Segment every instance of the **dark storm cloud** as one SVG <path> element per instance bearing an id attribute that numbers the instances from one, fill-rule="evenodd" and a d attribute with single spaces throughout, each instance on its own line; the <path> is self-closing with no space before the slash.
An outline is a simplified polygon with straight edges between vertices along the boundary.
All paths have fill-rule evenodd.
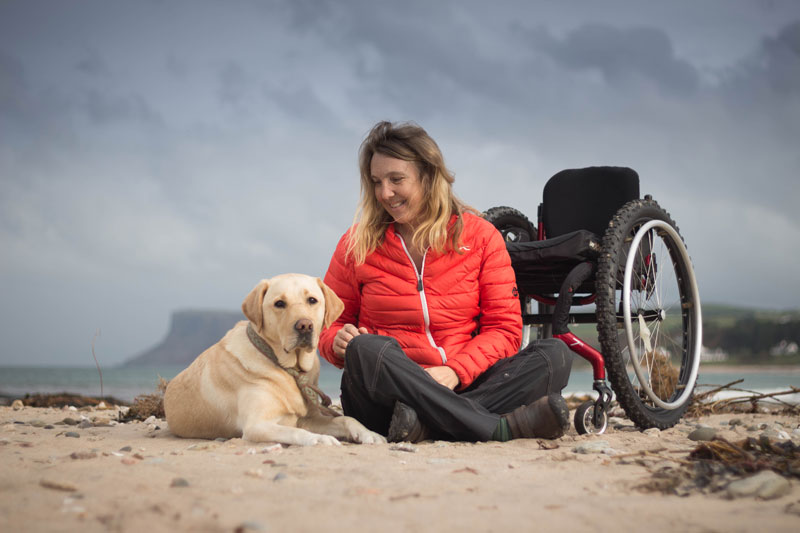
<path id="1" fill-rule="evenodd" d="M 531 33 L 531 42 L 539 50 L 547 54 L 559 63 L 570 69 L 594 69 L 601 72 L 606 81 L 616 87 L 623 87 L 630 82 L 642 79 L 651 81 L 662 90 L 680 95 L 692 94 L 698 88 L 698 75 L 694 67 L 687 61 L 677 58 L 669 37 L 660 29 L 643 27 L 633 28 L 619 28 L 598 24 L 587 24 L 570 31 L 562 39 L 552 36 L 545 28 Z"/>

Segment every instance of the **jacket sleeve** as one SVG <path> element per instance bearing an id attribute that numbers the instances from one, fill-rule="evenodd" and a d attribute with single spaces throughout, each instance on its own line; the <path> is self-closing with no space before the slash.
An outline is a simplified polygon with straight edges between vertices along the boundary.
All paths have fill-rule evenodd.
<path id="1" fill-rule="evenodd" d="M 333 341 L 337 332 L 347 323 L 358 325 L 358 318 L 361 298 L 359 285 L 355 277 L 354 265 L 352 257 L 346 258 L 347 241 L 349 233 L 346 233 L 340 240 L 335 250 L 323 282 L 335 292 L 344 304 L 344 311 L 332 325 L 321 332 L 318 348 L 321 355 L 327 360 L 339 368 L 343 367 L 343 359 L 339 358 L 333 351 Z"/>
<path id="2" fill-rule="evenodd" d="M 460 381 L 459 390 L 467 387 L 481 374 L 497 361 L 515 354 L 519 351 L 521 343 L 522 324 L 521 311 L 514 273 L 504 240 L 499 232 L 491 231 L 484 247 L 479 276 L 480 306 L 479 333 L 469 341 L 459 353 L 449 354 L 446 364 L 456 372 Z"/>

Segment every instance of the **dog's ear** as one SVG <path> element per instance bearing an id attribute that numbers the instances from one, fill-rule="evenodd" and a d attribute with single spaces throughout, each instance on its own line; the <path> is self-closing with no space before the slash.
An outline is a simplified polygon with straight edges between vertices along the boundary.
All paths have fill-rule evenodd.
<path id="1" fill-rule="evenodd" d="M 324 328 L 328 327 L 340 316 L 344 309 L 344 305 L 340 298 L 336 295 L 334 291 L 327 286 L 320 278 L 316 278 L 316 280 L 321 289 L 322 289 L 325 301 L 325 311 L 323 323 Z"/>
<path id="2" fill-rule="evenodd" d="M 263 303 L 264 297 L 269 287 L 269 281 L 264 279 L 257 284 L 246 297 L 242 305 L 242 310 L 245 316 L 255 325 L 258 330 L 262 329 L 263 317 Z"/>

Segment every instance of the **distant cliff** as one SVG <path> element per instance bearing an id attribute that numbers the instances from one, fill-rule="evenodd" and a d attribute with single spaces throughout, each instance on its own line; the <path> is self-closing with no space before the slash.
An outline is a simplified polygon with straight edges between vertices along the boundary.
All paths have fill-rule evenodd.
<path id="1" fill-rule="evenodd" d="M 170 327 L 166 337 L 158 344 L 152 348 L 125 361 L 122 366 L 151 366 L 188 365 L 200 354 L 223 337 L 225 333 L 239 321 L 245 319 L 241 312 L 184 310 L 174 312 L 171 317 Z"/>

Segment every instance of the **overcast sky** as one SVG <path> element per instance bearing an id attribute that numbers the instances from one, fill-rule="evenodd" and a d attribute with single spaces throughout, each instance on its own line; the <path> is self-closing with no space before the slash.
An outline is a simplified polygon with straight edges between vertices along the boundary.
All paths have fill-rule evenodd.
<path id="1" fill-rule="evenodd" d="M 64 1 L 2 0 L 0 10 L 0 365 L 92 365 L 90 342 L 99 328 L 96 351 L 102 364 L 113 365 L 156 344 L 165 335 L 172 310 L 192 308 L 235 310 L 258 279 L 291 271 L 323 276 L 338 238 L 350 224 L 358 197 L 357 149 L 366 132 L 378 119 L 417 121 L 436 139 L 456 177 L 456 193 L 479 209 L 508 204 L 535 217 L 544 181 L 561 169 L 604 164 L 629 166 L 640 172 L 642 193 L 652 194 L 676 219 L 695 263 L 703 301 L 773 308 L 800 308 L 800 216 L 800 3 L 793 0 L 569 1 L 272 1 Z"/>

